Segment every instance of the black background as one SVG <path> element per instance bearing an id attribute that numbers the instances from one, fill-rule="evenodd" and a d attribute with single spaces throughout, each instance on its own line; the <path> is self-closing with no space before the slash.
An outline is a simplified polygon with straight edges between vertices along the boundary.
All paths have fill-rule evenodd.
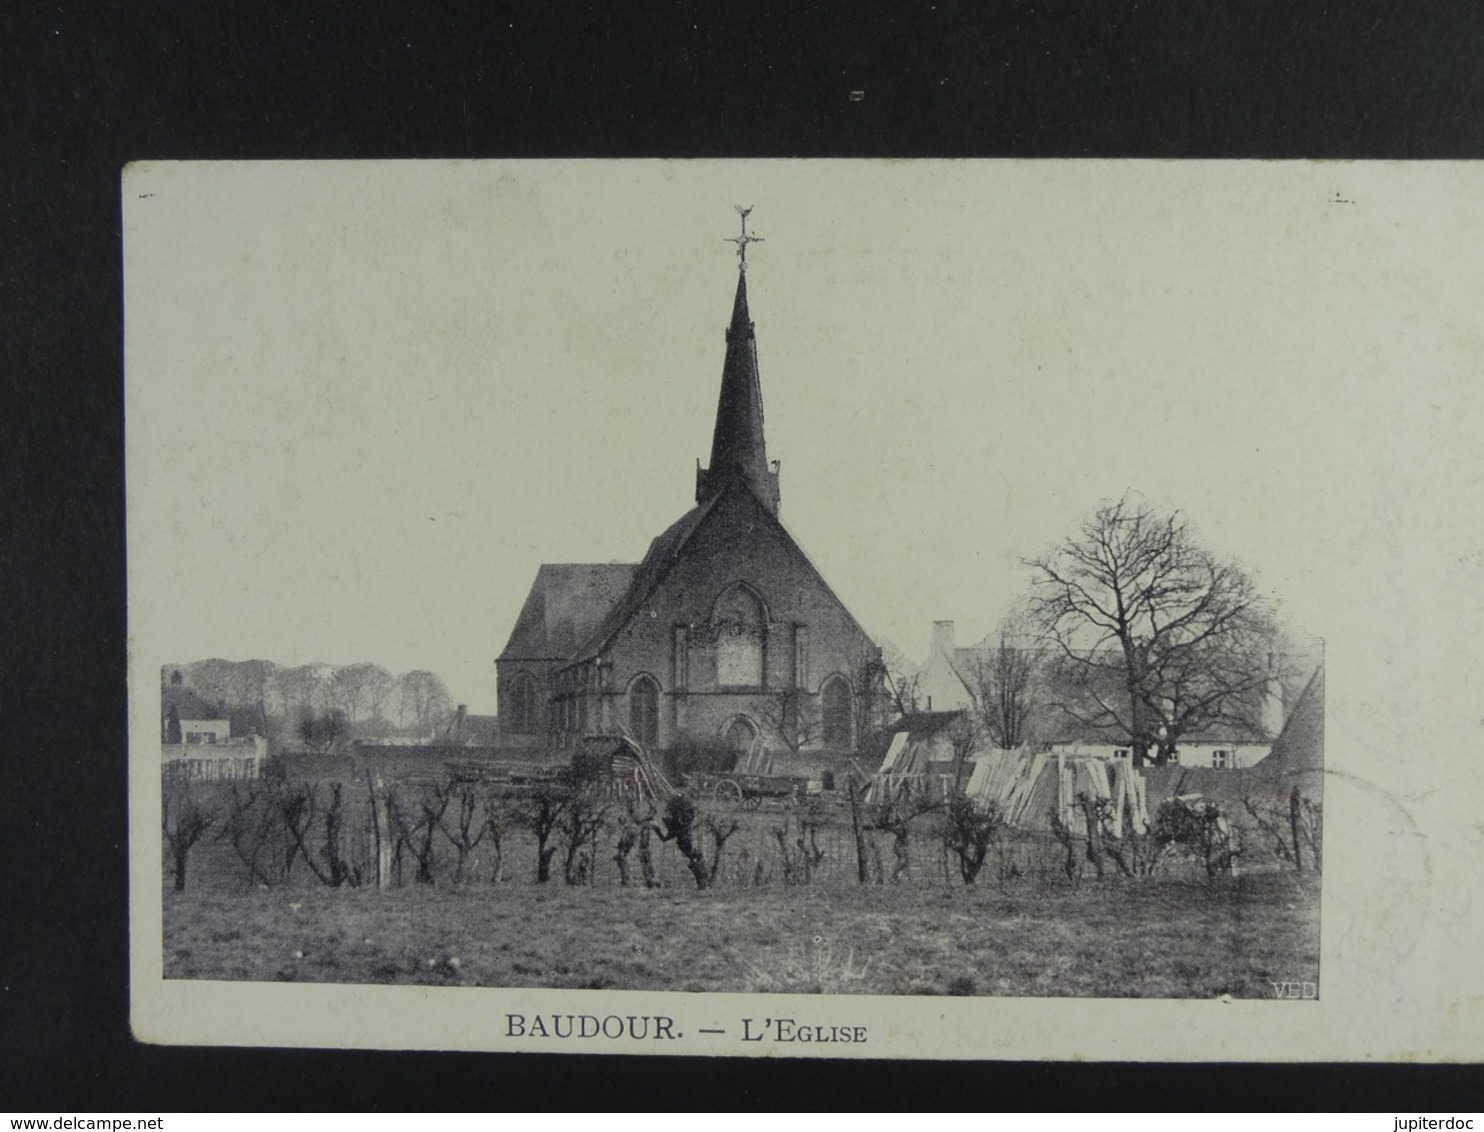
<path id="1" fill-rule="evenodd" d="M 0 1111 L 574 1107 L 964 1107 L 1481 1109 L 1484 1080 L 1471 1067 L 1290 1067 L 883 1064 L 145 1048 L 127 1032 L 122 324 L 119 171 L 130 159 L 617 156 L 931 156 L 1484 158 L 1484 16 L 1476 3 L 1401 4 L 1250 0 L 1051 3 L 1017 0 L 891 4 L 454 2 L 21 4 L 0 5 L 0 485 L 4 668 L 0 673 L 1 804 Z"/>

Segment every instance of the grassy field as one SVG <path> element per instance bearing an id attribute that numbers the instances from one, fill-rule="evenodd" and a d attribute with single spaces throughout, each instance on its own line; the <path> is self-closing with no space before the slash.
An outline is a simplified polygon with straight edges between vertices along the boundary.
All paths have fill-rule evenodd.
<path id="1" fill-rule="evenodd" d="M 169 978 L 693 991 L 956 995 L 1267 998 L 1276 979 L 1318 982 L 1318 878 L 1256 873 L 1212 882 L 1160 879 L 1084 881 L 1079 887 L 1023 878 L 992 885 L 781 886 L 695 890 L 482 883 L 459 887 L 414 885 L 383 891 L 315 886 L 265 889 L 206 885 L 164 893 L 165 974 Z"/>

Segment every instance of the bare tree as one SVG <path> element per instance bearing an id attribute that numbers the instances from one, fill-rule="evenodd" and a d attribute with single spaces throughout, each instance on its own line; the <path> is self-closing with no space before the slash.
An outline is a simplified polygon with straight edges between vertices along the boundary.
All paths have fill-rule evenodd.
<path id="1" fill-rule="evenodd" d="M 819 843 L 819 835 L 824 825 L 824 811 L 821 802 L 814 797 L 783 812 L 783 823 L 773 827 L 772 834 L 778 845 L 785 884 L 811 884 L 815 874 L 826 858 L 827 852 Z"/>
<path id="2" fill-rule="evenodd" d="M 806 747 L 818 741 L 822 733 L 820 715 L 815 698 L 802 689 L 791 688 L 778 692 L 755 706 L 759 720 L 778 737 L 793 755 L 797 755 Z"/>
<path id="3" fill-rule="evenodd" d="M 857 860 L 857 879 L 859 884 L 868 884 L 870 877 L 870 859 L 867 833 L 869 824 L 864 812 L 864 803 L 871 784 L 870 779 L 856 767 L 846 777 L 845 784 L 851 817 L 852 830 Z"/>
<path id="4" fill-rule="evenodd" d="M 286 879 L 291 872 L 294 861 L 302 855 L 313 871 L 319 868 L 306 847 L 306 839 L 318 813 L 318 796 L 317 783 L 283 781 L 275 784 L 270 800 L 275 809 L 285 836 L 281 843 L 283 850 L 282 876 Z"/>
<path id="5" fill-rule="evenodd" d="M 1197 797 L 1175 796 L 1162 803 L 1156 813 L 1150 833 L 1151 840 L 1162 847 L 1177 847 L 1199 859 L 1209 877 L 1231 872 L 1236 857 L 1240 855 L 1240 847 L 1233 838 L 1230 824 L 1217 803 Z"/>
<path id="6" fill-rule="evenodd" d="M 442 679 L 430 671 L 414 670 L 403 674 L 398 681 L 399 697 L 399 722 L 402 728 L 426 739 L 446 726 L 454 709 L 453 700 Z"/>
<path id="7" fill-rule="evenodd" d="M 1166 764 L 1182 737 L 1218 721 L 1250 724 L 1254 699 L 1267 685 L 1265 658 L 1271 639 L 1271 624 L 1250 580 L 1240 569 L 1202 549 L 1180 513 L 1164 515 L 1128 496 L 1102 507 L 1059 547 L 1028 564 L 1035 574 L 1031 610 L 1077 693 L 1059 705 L 1080 722 L 1129 740 L 1136 766 L 1143 766 L 1153 750 L 1156 764 Z"/>
<path id="8" fill-rule="evenodd" d="M 330 804 L 324 815 L 324 843 L 321 851 L 327 871 L 321 878 L 334 888 L 347 883 L 353 887 L 359 887 L 365 876 L 365 859 L 362 853 L 347 853 L 345 839 L 346 808 L 343 797 L 343 786 L 339 781 L 330 785 Z"/>
<path id="9" fill-rule="evenodd" d="M 218 809 L 203 800 L 195 787 L 182 778 L 174 778 L 165 782 L 162 800 L 162 832 L 172 859 L 175 891 L 184 891 L 186 887 L 188 858 L 190 851 L 215 823 L 219 815 Z"/>
<path id="10" fill-rule="evenodd" d="M 920 677 L 917 669 L 905 655 L 894 648 L 882 650 L 882 678 L 884 689 L 884 706 L 887 712 L 899 718 L 920 711 L 922 697 L 919 691 Z"/>
<path id="11" fill-rule="evenodd" d="M 328 754 L 341 750 L 350 739 L 350 726 L 345 712 L 337 707 L 323 712 L 308 711 L 301 717 L 297 730 L 297 736 L 308 748 L 318 754 Z"/>
<path id="12" fill-rule="evenodd" d="M 397 683 L 392 674 L 379 665 L 364 662 L 338 667 L 329 682 L 329 699 L 331 706 L 342 711 L 351 725 L 363 732 L 380 730 L 378 723 L 384 724 L 383 712 L 387 700 Z"/>
<path id="13" fill-rule="evenodd" d="M 387 808 L 397 841 L 394 866 L 400 874 L 400 857 L 405 846 L 417 861 L 417 882 L 432 885 L 436 883 L 436 868 L 435 837 L 452 797 L 435 787 L 426 787 L 413 803 L 404 800 L 395 789 L 389 793 Z"/>
<path id="14" fill-rule="evenodd" d="M 237 702 L 236 695 L 235 663 L 221 658 L 213 658 L 194 662 L 186 666 L 186 683 L 200 698 L 214 707 L 223 706 L 230 702 Z"/>
<path id="15" fill-rule="evenodd" d="M 439 829 L 456 850 L 456 858 L 453 885 L 464 884 L 468 878 L 468 863 L 471 855 L 488 834 L 494 824 L 486 818 L 477 821 L 483 803 L 474 783 L 451 778 L 438 789 L 445 800 L 438 821 Z M 451 822 L 449 810 L 453 810 Z"/>
<path id="16" fill-rule="evenodd" d="M 364 665 L 364 676 L 361 683 L 360 696 L 368 711 L 361 724 L 371 734 L 381 735 L 388 726 L 386 712 L 388 703 L 396 687 L 395 677 L 383 667 L 373 664 Z"/>
<path id="17" fill-rule="evenodd" d="M 273 674 L 273 681 L 282 703 L 282 713 L 290 720 L 301 719 L 307 715 L 318 713 L 326 707 L 326 689 L 328 666 L 320 663 L 312 663 L 289 668 L 279 668 Z"/>
<path id="18" fill-rule="evenodd" d="M 706 862 L 704 852 L 695 840 L 698 812 L 695 804 L 686 794 L 674 794 L 666 801 L 662 825 L 658 834 L 661 841 L 675 841 L 693 875 L 698 889 L 704 890 L 711 885 L 711 874 Z"/>
<path id="19" fill-rule="evenodd" d="M 1034 623 L 1024 611 L 1017 611 L 1002 621 L 989 648 L 979 650 L 962 675 L 980 726 L 987 737 L 997 747 L 1008 750 L 1020 748 L 1029 740 L 1038 713 L 1044 654 L 1037 641 Z"/>
<path id="20" fill-rule="evenodd" d="M 321 811 L 318 782 L 281 783 L 273 792 L 272 797 L 282 829 L 286 834 L 283 876 L 287 876 L 295 858 L 301 855 L 317 880 L 333 888 L 346 883 L 360 885 L 364 869 L 347 856 L 343 840 L 345 811 L 341 783 L 331 783 L 329 808 Z M 316 821 L 323 814 L 324 840 L 319 853 L 311 852 L 308 841 Z"/>
<path id="21" fill-rule="evenodd" d="M 563 876 L 567 885 L 577 885 L 589 882 L 596 867 L 596 849 L 598 835 L 606 823 L 609 811 L 609 799 L 602 783 L 596 780 L 590 780 L 574 786 L 569 795 L 566 805 L 556 827 L 561 845 L 564 850 Z"/>
<path id="22" fill-rule="evenodd" d="M 692 874 L 698 889 L 705 890 L 713 884 L 719 871 L 726 843 L 741 827 L 739 822 L 702 814 L 692 799 L 683 792 L 671 796 L 666 800 L 661 824 L 650 827 L 662 842 L 674 840 Z M 641 833 L 640 849 L 647 885 L 654 887 L 651 862 Z M 703 838 L 710 836 L 712 855 L 707 859 Z"/>
<path id="23" fill-rule="evenodd" d="M 233 783 L 229 797 L 225 825 L 221 834 L 231 845 L 247 872 L 249 882 L 269 886 L 281 880 L 283 857 L 280 844 L 282 833 L 275 810 L 264 787 L 250 781 L 242 784 Z M 264 854 L 273 864 L 272 870 L 264 864 Z"/>
<path id="24" fill-rule="evenodd" d="M 892 849 L 895 862 L 890 879 L 892 883 L 899 883 L 910 871 L 910 837 L 914 819 L 942 810 L 943 800 L 934 797 L 929 791 L 914 786 L 910 780 L 902 780 L 893 788 L 887 790 L 873 808 L 869 828 L 891 834 L 893 840 Z"/>
<path id="25" fill-rule="evenodd" d="M 1304 869 L 1303 857 L 1307 850 L 1315 872 L 1321 869 L 1322 829 L 1322 807 L 1304 795 L 1294 786 L 1286 797 L 1276 801 L 1270 798 L 1246 796 L 1241 802 L 1275 856 L 1293 866 L 1296 872 L 1302 873 Z"/>
<path id="26" fill-rule="evenodd" d="M 537 841 L 537 883 L 547 883 L 550 878 L 552 860 L 558 847 L 552 840 L 559 821 L 570 800 L 570 789 L 567 784 L 559 782 L 538 783 L 530 794 L 520 799 L 513 809 L 513 817 L 521 825 L 533 832 Z"/>
<path id="27" fill-rule="evenodd" d="M 952 756 L 952 775 L 946 792 L 949 797 L 962 797 L 966 784 L 964 771 L 969 759 L 979 747 L 979 733 L 972 718 L 965 711 L 951 722 L 946 732 Z"/>
<path id="28" fill-rule="evenodd" d="M 854 731 L 858 747 L 870 736 L 886 726 L 893 703 L 893 696 L 889 670 L 881 648 L 871 646 L 862 649 L 851 668 L 852 705 L 854 712 Z"/>
<path id="29" fill-rule="evenodd" d="M 263 707 L 275 666 L 271 662 L 263 660 L 231 661 L 219 658 L 212 658 L 193 662 L 184 666 L 185 681 L 202 699 L 214 705 L 225 705 L 232 708 Z"/>
<path id="30" fill-rule="evenodd" d="M 507 832 L 514 819 L 508 799 L 497 790 L 487 789 L 483 795 L 485 826 L 492 862 L 490 877 L 492 883 L 498 884 L 504 879 L 504 843 Z"/>
<path id="31" fill-rule="evenodd" d="M 652 798 L 637 791 L 624 791 L 623 796 L 623 809 L 617 820 L 617 836 L 613 859 L 619 871 L 621 885 L 627 888 L 631 883 L 629 857 L 633 850 L 641 845 L 652 831 L 657 812 Z M 641 848 L 641 864 L 645 864 L 645 880 L 647 887 L 656 887 L 652 858 Z"/>
<path id="32" fill-rule="evenodd" d="M 957 859 L 962 880 L 967 885 L 974 884 L 987 856 L 990 845 L 1000 834 L 1004 826 L 1003 814 L 996 802 L 979 800 L 956 794 L 946 802 L 941 828 L 944 845 Z"/>

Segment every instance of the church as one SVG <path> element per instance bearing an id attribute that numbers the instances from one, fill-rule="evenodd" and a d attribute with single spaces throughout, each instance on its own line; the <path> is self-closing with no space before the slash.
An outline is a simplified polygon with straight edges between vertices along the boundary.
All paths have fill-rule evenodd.
<path id="1" fill-rule="evenodd" d="M 754 323 L 749 318 L 746 265 L 747 213 L 742 209 L 738 275 L 726 345 L 709 467 L 696 467 L 695 506 L 656 537 L 638 564 L 545 564 L 540 566 L 496 667 L 502 746 L 537 750 L 564 748 L 589 735 L 625 734 L 652 751 L 685 742 L 729 747 L 745 759 L 743 767 L 796 775 L 834 769 L 857 748 L 870 724 L 881 678 L 880 652 L 782 523 L 779 462 L 768 462 Z"/>

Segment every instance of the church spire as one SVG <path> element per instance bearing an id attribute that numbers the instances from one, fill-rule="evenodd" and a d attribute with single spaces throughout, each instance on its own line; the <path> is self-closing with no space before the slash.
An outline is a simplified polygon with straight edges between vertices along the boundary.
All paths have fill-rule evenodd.
<path id="1" fill-rule="evenodd" d="M 740 476 L 774 514 L 778 513 L 780 498 L 777 468 L 768 465 L 765 443 L 762 399 L 757 362 L 754 325 L 749 318 L 746 284 L 746 246 L 762 240 L 747 233 L 746 220 L 750 209 L 738 208 L 742 223 L 741 235 L 730 240 L 738 245 L 739 273 L 730 326 L 726 333 L 726 351 L 709 469 L 697 468 L 696 502 L 702 503 L 719 493 L 734 476 Z"/>

